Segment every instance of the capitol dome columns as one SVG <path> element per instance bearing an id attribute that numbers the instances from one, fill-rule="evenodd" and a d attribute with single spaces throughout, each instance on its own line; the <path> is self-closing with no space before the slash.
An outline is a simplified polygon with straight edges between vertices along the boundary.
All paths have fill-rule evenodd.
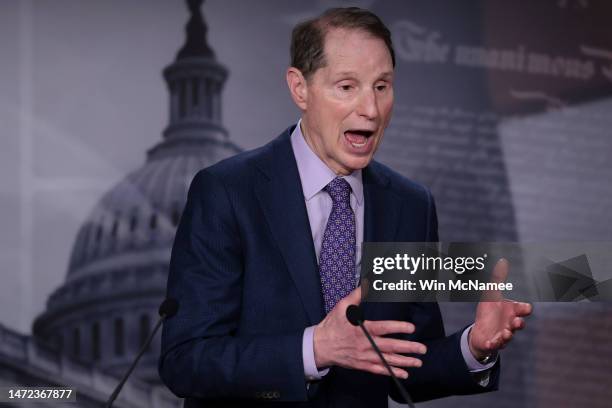
<path id="1" fill-rule="evenodd" d="M 227 70 L 217 60 L 214 52 L 207 42 L 207 27 L 200 10 L 203 0 L 187 0 L 190 12 L 190 18 L 186 26 L 186 39 L 184 44 L 177 54 L 175 61 L 164 70 L 164 77 L 167 83 L 170 96 L 169 123 L 164 132 L 164 137 L 168 139 L 175 137 L 180 139 L 195 137 L 203 130 L 209 132 L 215 130 L 220 141 L 228 137 L 222 125 L 221 104 L 221 92 L 227 76 Z"/>

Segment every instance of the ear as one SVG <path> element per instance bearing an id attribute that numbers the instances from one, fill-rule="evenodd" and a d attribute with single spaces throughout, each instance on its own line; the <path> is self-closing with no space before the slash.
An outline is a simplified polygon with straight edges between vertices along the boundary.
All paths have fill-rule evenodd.
<path id="1" fill-rule="evenodd" d="M 307 101 L 308 93 L 306 80 L 302 74 L 300 70 L 294 67 L 288 67 L 286 74 L 286 78 L 290 93 L 293 100 L 296 105 L 303 111 L 307 110 Z"/>

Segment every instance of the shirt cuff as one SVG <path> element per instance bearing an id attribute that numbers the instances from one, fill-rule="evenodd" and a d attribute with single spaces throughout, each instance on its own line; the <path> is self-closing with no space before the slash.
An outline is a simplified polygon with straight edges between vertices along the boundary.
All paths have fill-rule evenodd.
<path id="1" fill-rule="evenodd" d="M 302 345 L 302 352 L 304 367 L 304 376 L 307 381 L 312 381 L 319 380 L 329 372 L 329 368 L 320 371 L 317 369 L 314 354 L 314 330 L 315 326 L 309 326 L 304 331 Z"/>
<path id="2" fill-rule="evenodd" d="M 476 360 L 469 348 L 468 339 L 469 333 L 473 326 L 473 323 L 463 331 L 460 342 L 461 350 L 464 359 L 468 368 L 471 373 L 475 373 L 483 371 L 488 370 L 494 366 L 498 358 L 497 353 L 494 359 L 486 364 L 483 364 Z"/>

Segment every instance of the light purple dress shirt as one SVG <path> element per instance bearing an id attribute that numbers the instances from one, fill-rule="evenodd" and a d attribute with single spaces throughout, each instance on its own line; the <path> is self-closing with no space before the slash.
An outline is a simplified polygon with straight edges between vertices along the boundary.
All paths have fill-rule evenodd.
<path id="1" fill-rule="evenodd" d="M 337 176 L 310 148 L 306 142 L 302 133 L 300 121 L 291 135 L 291 144 L 296 161 L 300 178 L 317 259 L 319 259 L 320 250 L 327 221 L 332 209 L 332 201 L 330 196 L 322 189 Z M 342 176 L 350 185 L 352 190 L 350 198 L 351 206 L 355 215 L 356 227 L 356 261 L 355 279 L 358 283 L 360 276 L 361 246 L 363 241 L 364 219 L 364 202 L 362 176 L 361 170 L 357 170 L 347 176 Z M 318 370 L 314 358 L 314 326 L 304 329 L 302 348 L 304 367 L 304 374 L 307 381 L 319 380 L 330 370 Z M 489 369 L 494 365 L 495 361 L 483 365 L 476 360 L 469 350 L 468 337 L 471 326 L 464 330 L 461 339 L 461 351 L 470 372 L 476 373 Z"/>

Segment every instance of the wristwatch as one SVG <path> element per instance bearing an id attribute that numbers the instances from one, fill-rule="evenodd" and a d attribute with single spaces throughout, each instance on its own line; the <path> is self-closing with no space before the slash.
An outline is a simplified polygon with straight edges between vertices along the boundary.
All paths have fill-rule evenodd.
<path id="1" fill-rule="evenodd" d="M 495 353 L 490 354 L 482 358 L 477 360 L 479 363 L 485 365 L 493 361 L 497 355 L 496 351 Z"/>

